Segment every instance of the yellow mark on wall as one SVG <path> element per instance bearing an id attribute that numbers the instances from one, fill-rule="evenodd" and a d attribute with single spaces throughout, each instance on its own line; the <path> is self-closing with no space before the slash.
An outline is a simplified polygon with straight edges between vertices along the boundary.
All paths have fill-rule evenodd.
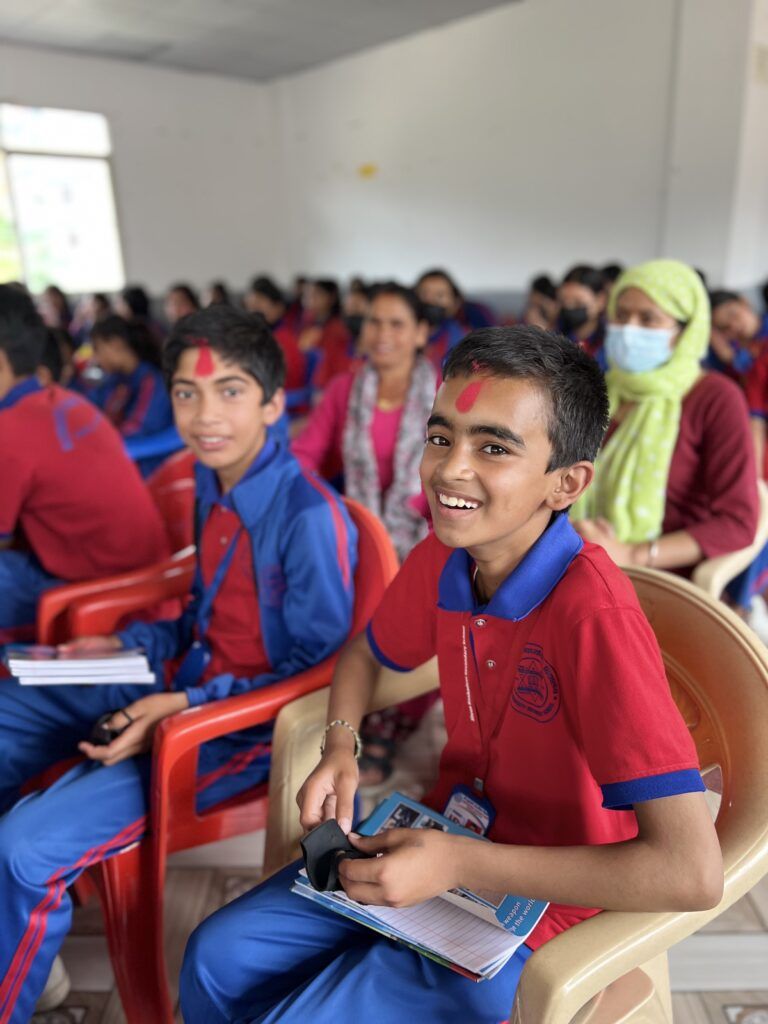
<path id="1" fill-rule="evenodd" d="M 364 179 L 371 179 L 378 175 L 379 169 L 378 165 L 374 163 L 365 163 L 358 166 L 357 172 L 360 177 Z"/>

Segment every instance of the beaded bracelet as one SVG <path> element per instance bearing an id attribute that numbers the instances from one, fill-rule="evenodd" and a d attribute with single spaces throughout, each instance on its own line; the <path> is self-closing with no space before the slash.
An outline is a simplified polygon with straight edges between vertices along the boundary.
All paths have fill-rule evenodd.
<path id="1" fill-rule="evenodd" d="M 328 733 L 334 726 L 342 726 L 352 732 L 355 742 L 355 758 L 358 759 L 362 756 L 362 741 L 359 733 L 347 720 L 336 719 L 331 722 L 325 727 L 320 746 L 320 751 L 322 755 L 325 751 L 326 739 Z"/>

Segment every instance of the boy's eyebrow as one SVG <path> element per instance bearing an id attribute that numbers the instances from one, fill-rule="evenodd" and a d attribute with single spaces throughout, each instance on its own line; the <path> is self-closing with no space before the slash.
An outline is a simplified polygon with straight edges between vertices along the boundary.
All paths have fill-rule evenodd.
<path id="1" fill-rule="evenodd" d="M 526 450 L 526 444 L 522 437 L 506 427 L 495 424 L 474 424 L 467 429 L 467 433 L 474 436 L 486 434 L 507 442 L 522 450 Z M 455 429 L 453 423 L 442 414 L 436 413 L 429 417 L 427 428 L 441 426 L 451 430 Z"/>
<path id="2" fill-rule="evenodd" d="M 226 376 L 214 378 L 212 381 L 213 384 L 221 384 L 234 381 L 246 382 L 247 377 L 231 374 Z M 184 384 L 196 386 L 197 380 L 179 377 L 172 377 L 172 384 Z"/>

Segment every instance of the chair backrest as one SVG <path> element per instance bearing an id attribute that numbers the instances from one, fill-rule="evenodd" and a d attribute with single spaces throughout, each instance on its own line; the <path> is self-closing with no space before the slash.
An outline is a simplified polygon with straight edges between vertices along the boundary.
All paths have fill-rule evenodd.
<path id="1" fill-rule="evenodd" d="M 732 611 L 694 585 L 670 574 L 648 569 L 632 569 L 627 571 L 659 642 L 673 694 L 694 738 L 705 778 L 712 790 L 722 792 L 716 823 L 723 856 L 725 878 L 724 895 L 718 907 L 703 912 L 604 912 L 561 934 L 537 950 L 522 975 L 511 1020 L 518 1024 L 557 1024 L 671 1019 L 668 1008 L 669 990 L 665 954 L 671 946 L 697 931 L 746 893 L 768 870 L 768 650 Z M 659 987 L 653 1005 L 642 996 L 622 1006 L 621 1013 L 612 1013 L 603 995 L 631 996 L 627 986 L 639 969 Z"/>
<path id="2" fill-rule="evenodd" d="M 164 522 L 172 552 L 176 552 L 194 543 L 194 513 L 195 485 L 193 471 L 194 457 L 191 451 L 185 449 L 166 460 L 147 480 L 147 485 L 160 512 Z"/>
<path id="3" fill-rule="evenodd" d="M 750 629 L 723 604 L 678 576 L 647 569 L 629 569 L 628 573 L 659 643 L 672 692 L 696 745 L 702 770 L 709 787 L 723 793 L 716 823 L 724 855 L 726 874 L 758 857 L 768 869 L 768 674 L 768 650 Z"/>
<path id="4" fill-rule="evenodd" d="M 395 550 L 384 525 L 375 514 L 356 501 L 344 497 L 344 504 L 358 533 L 358 560 L 355 575 L 355 600 L 351 636 L 366 627 L 386 588 L 398 571 L 399 564 Z"/>

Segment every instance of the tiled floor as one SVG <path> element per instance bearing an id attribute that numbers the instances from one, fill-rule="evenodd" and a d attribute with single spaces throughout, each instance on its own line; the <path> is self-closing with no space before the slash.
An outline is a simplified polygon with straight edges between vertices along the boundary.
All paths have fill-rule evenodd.
<path id="1" fill-rule="evenodd" d="M 768 1024 L 768 878 L 711 924 L 672 950 L 671 965 L 675 1024 Z M 249 836 L 174 856 L 168 875 L 166 895 L 166 947 L 171 984 L 178 978 L 185 941 L 197 922 L 256 882 L 262 851 L 262 836 Z M 64 946 L 63 956 L 73 982 L 73 989 L 63 1008 L 33 1017 L 33 1024 L 124 1024 L 103 937 L 99 908 L 95 906 L 76 909 L 72 931 Z M 416 797 L 423 793 L 442 741 L 438 714 L 428 718 L 421 736 L 409 746 L 389 787 L 406 789 Z M 374 795 L 368 800 L 371 806 L 379 800 Z"/>

